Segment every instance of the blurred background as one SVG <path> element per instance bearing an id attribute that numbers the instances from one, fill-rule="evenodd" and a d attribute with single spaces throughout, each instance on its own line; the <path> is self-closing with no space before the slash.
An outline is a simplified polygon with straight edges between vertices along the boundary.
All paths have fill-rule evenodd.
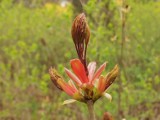
<path id="1" fill-rule="evenodd" d="M 86 14 L 91 31 L 91 36 L 87 54 L 88 54 L 87 61 L 96 61 L 98 66 L 108 60 L 108 66 L 103 74 L 105 74 L 112 69 L 115 64 L 119 64 L 121 69 L 120 76 L 108 90 L 108 93 L 112 95 L 113 99 L 111 103 L 105 97 L 95 103 L 96 120 L 101 120 L 104 112 L 109 111 L 116 120 L 120 120 L 124 118 L 127 120 L 160 120 L 160 35 L 160 0 L 127 0 L 123 2 L 122 0 L 81 0 L 81 2 L 78 0 L 0 0 L 0 120 L 87 120 L 88 113 L 85 104 L 79 103 L 79 102 L 63 106 L 62 105 L 62 101 L 71 98 L 56 88 L 51 81 L 48 72 L 49 67 L 52 66 L 56 68 L 64 77 L 67 82 L 69 78 L 64 73 L 64 66 L 70 69 L 69 60 L 77 57 L 73 42 L 70 33 L 72 22 L 75 16 L 82 12 Z"/>

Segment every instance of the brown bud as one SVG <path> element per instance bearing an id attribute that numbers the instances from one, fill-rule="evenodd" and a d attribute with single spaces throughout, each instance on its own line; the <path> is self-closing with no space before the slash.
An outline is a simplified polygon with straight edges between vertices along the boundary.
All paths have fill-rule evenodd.
<path id="1" fill-rule="evenodd" d="M 87 23 L 86 18 L 84 13 L 82 13 L 78 15 L 75 19 L 73 23 L 71 32 L 72 36 L 76 49 L 78 56 L 85 68 L 86 73 L 88 76 L 88 72 L 86 60 L 86 56 L 87 46 L 89 41 L 90 35 L 90 31 Z"/>
<path id="2" fill-rule="evenodd" d="M 109 112 L 105 112 L 103 118 L 103 120 L 113 120 L 113 118 Z"/>
<path id="3" fill-rule="evenodd" d="M 72 26 L 72 30 L 71 31 L 73 40 L 75 44 L 84 43 L 87 45 L 89 41 L 90 35 L 90 31 L 87 23 L 86 18 L 84 13 L 82 13 L 78 15 L 75 19 Z"/>
<path id="4" fill-rule="evenodd" d="M 59 89 L 62 90 L 61 86 L 58 84 L 58 81 L 63 81 L 63 78 L 59 75 L 57 71 L 51 67 L 49 70 L 50 77 L 55 86 Z"/>
<path id="5" fill-rule="evenodd" d="M 114 81 L 118 75 L 119 71 L 119 68 L 117 64 L 112 70 L 110 73 L 109 71 L 109 73 L 106 77 L 106 85 L 105 89 L 107 89 Z"/>

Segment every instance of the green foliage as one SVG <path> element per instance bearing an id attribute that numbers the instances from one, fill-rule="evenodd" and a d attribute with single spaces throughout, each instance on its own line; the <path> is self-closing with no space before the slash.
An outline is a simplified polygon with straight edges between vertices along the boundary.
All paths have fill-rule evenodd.
<path id="1" fill-rule="evenodd" d="M 121 77 L 120 77 L 123 90 L 120 92 L 118 88 L 119 84 L 117 80 L 117 85 L 113 85 L 108 92 L 110 92 L 114 98 L 113 103 L 107 105 L 111 107 L 106 108 L 104 107 L 104 111 L 109 111 L 114 114 L 116 113 L 120 116 L 117 109 L 118 101 L 119 103 L 118 95 L 121 94 L 121 115 L 127 119 L 134 118 L 132 119 L 141 118 L 148 118 L 152 119 L 157 116 L 157 113 L 153 113 L 150 109 L 154 110 L 154 102 L 159 100 L 159 95 L 157 87 L 158 84 L 154 81 L 160 81 L 159 67 L 160 65 L 160 51 L 159 47 L 160 43 L 159 38 L 160 40 L 159 30 L 160 32 L 159 24 L 160 14 L 158 14 L 160 10 L 160 4 L 156 2 L 149 2 L 148 4 L 144 4 L 131 1 L 127 1 L 131 9 L 126 16 L 126 39 L 124 49 L 123 59 L 125 68 L 121 68 Z M 121 51 L 121 28 L 122 30 L 121 21 L 121 17 L 119 13 L 120 6 L 107 0 L 102 2 L 93 1 L 89 1 L 85 8 L 90 17 L 89 22 L 91 25 L 92 35 L 91 39 L 92 43 L 90 43 L 91 48 L 93 48 L 89 50 L 90 57 L 99 61 L 109 61 L 108 68 L 109 70 L 115 64 L 119 62 Z M 148 112 L 144 114 L 140 114 L 140 112 L 131 112 L 137 109 L 142 104 L 149 107 L 147 107 Z M 97 103 L 98 108 L 97 109 L 103 108 L 101 105 L 102 103 Z M 115 15 L 107 18 L 109 12 Z M 102 117 L 102 109 L 98 115 Z M 93 8 L 97 9 L 94 11 L 90 10 Z M 141 108 L 140 111 L 144 111 L 144 108 Z M 133 110 L 132 106 L 137 106 Z M 93 23 L 96 21 L 97 25 Z M 108 24 L 105 23 L 109 20 Z M 107 8 L 107 11 L 103 10 Z M 148 106 L 149 104 L 152 108 Z"/>
<path id="2" fill-rule="evenodd" d="M 51 3 L 47 3 L 40 7 L 28 8 L 21 3 L 13 4 L 12 0 L 2 0 L 0 6 L 0 90 L 0 119 L 4 120 L 9 119 L 24 119 L 28 120 L 35 119 L 50 120 L 52 119 L 57 120 L 68 119 L 79 120 L 86 119 L 87 114 L 85 105 L 77 103 L 72 105 L 62 106 L 61 104 L 64 100 L 70 98 L 56 89 L 51 82 L 48 74 L 48 70 L 50 66 L 56 67 L 61 74 L 68 80 L 67 76 L 64 73 L 64 66 L 69 68 L 69 60 L 76 57 L 76 52 L 70 34 L 71 24 L 73 13 L 72 7 L 70 4 L 64 8 L 56 4 Z M 124 52 L 125 71 L 122 67 L 121 78 L 123 89 L 121 92 L 121 107 L 124 117 L 128 120 L 136 120 L 149 117 L 149 119 L 153 119 L 157 114 L 156 112 L 152 113 L 160 99 L 159 93 L 160 75 L 159 67 L 160 65 L 160 33 L 159 35 L 160 27 L 160 2 L 139 2 L 130 0 L 128 4 L 132 7 L 130 11 L 127 15 L 126 28 L 127 41 L 125 41 Z M 91 30 L 91 37 L 88 48 L 88 61 L 96 61 L 99 65 L 106 61 L 109 62 L 105 73 L 111 69 L 115 64 L 119 63 L 121 44 L 121 20 L 119 12 L 119 6 L 114 1 L 104 0 L 100 2 L 96 0 L 90 0 L 84 7 Z M 119 84 L 117 79 L 107 92 L 111 94 L 113 98 L 111 103 L 107 99 L 103 98 L 95 104 L 96 114 L 97 118 L 100 119 L 105 111 L 110 111 L 115 118 L 119 116 L 118 107 Z"/>
<path id="3" fill-rule="evenodd" d="M 71 43 L 70 36 L 70 29 L 71 19 L 72 13 L 70 7 L 66 8 L 63 8 L 57 5 L 50 3 L 45 4 L 42 8 L 37 8 L 31 9 L 27 8 L 22 4 L 17 4 L 13 5 L 11 1 L 2 0 L 0 6 L 0 11 L 1 15 L 0 20 L 0 59 L 0 106 L 0 119 L 25 119 L 37 119 L 42 118 L 51 119 L 52 113 L 48 113 L 53 111 L 56 106 L 52 108 L 51 107 L 47 108 L 52 102 L 45 102 L 46 97 L 50 101 L 52 95 L 50 86 L 50 82 L 48 72 L 49 66 L 59 67 L 58 63 L 64 63 L 65 60 L 69 61 L 70 54 L 71 54 L 69 50 L 73 51 L 73 47 Z M 47 117 L 44 115 L 51 114 Z M 51 96 L 48 95 L 51 94 Z"/>

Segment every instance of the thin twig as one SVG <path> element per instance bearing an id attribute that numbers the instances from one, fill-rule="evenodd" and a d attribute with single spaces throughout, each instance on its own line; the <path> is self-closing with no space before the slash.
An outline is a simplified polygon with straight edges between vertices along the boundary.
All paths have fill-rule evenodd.
<path id="1" fill-rule="evenodd" d="M 120 9 L 121 11 L 120 10 L 121 15 L 120 13 L 121 17 L 121 21 L 122 21 L 121 25 L 122 23 L 121 34 L 121 44 L 120 59 L 119 60 L 121 68 L 121 71 L 124 70 L 124 64 L 123 66 L 124 56 L 124 48 L 125 42 L 126 32 L 125 28 L 126 30 L 126 16 L 124 12 L 122 10 L 125 5 L 125 0 L 122 0 L 122 8 Z M 122 109 L 121 106 L 121 93 L 123 90 L 122 81 L 120 77 L 119 78 L 119 83 L 118 81 L 119 85 L 118 92 L 119 90 L 118 95 L 118 111 L 119 115 L 117 115 L 121 118 L 123 115 Z"/>
<path id="2" fill-rule="evenodd" d="M 84 4 L 82 1 L 83 0 L 79 0 L 83 8 Z"/>

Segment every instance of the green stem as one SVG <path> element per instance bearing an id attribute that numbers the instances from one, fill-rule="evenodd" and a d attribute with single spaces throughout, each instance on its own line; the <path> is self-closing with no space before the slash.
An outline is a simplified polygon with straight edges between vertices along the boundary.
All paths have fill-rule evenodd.
<path id="1" fill-rule="evenodd" d="M 89 113 L 89 120 L 95 120 L 94 108 L 94 104 L 92 100 L 89 100 L 87 103 L 87 105 Z"/>

